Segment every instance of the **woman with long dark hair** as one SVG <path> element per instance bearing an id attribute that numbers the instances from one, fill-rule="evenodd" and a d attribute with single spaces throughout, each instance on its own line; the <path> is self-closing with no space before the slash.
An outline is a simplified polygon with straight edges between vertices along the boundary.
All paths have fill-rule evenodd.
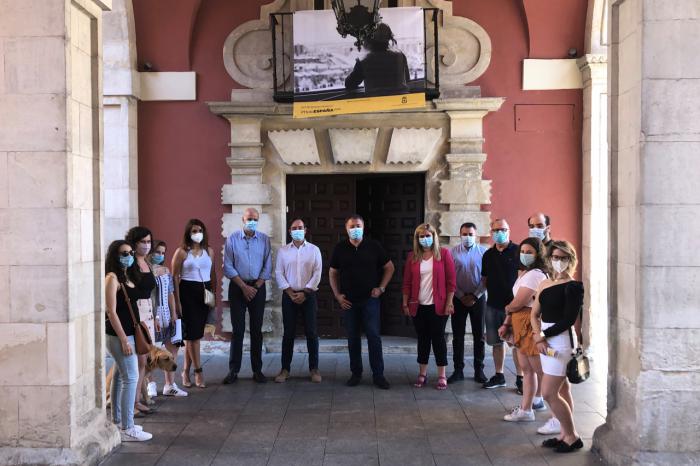
<path id="1" fill-rule="evenodd" d="M 168 245 L 163 241 L 157 241 L 149 257 L 156 279 L 157 286 L 153 293 L 154 305 L 156 312 L 156 321 L 161 330 L 158 335 L 165 347 L 172 355 L 174 360 L 177 360 L 178 350 L 182 343 L 173 343 L 172 339 L 175 335 L 176 322 L 178 318 L 174 296 L 174 286 L 172 276 L 168 267 L 164 265 Z M 174 379 L 174 372 L 164 371 L 165 382 L 162 392 L 164 396 L 188 396 L 187 392 L 179 388 Z"/>
<path id="2" fill-rule="evenodd" d="M 107 350 L 113 358 L 115 367 L 110 396 L 112 421 L 121 428 L 121 441 L 144 441 L 152 438 L 151 434 L 143 431 L 141 427 L 134 424 L 134 409 L 137 384 L 139 376 L 138 360 L 135 351 L 134 330 L 134 317 L 138 325 L 139 317 L 135 310 L 133 319 L 128 305 L 135 309 L 139 294 L 134 264 L 134 250 L 125 240 L 117 240 L 110 244 L 105 260 L 105 287 L 106 307 L 105 338 Z"/>
<path id="3" fill-rule="evenodd" d="M 505 421 L 515 422 L 535 420 L 533 409 L 540 410 L 546 409 L 540 396 L 535 396 L 539 388 L 538 380 L 541 379 L 541 368 L 539 358 L 539 353 L 534 342 L 530 317 L 530 313 L 538 287 L 547 277 L 547 268 L 545 264 L 545 249 L 541 241 L 537 238 L 526 238 L 521 243 L 519 247 L 520 270 L 519 275 L 513 287 L 513 299 L 505 308 L 507 316 L 504 323 L 500 328 L 498 332 L 502 339 L 508 331 L 512 330 L 513 340 L 520 368 L 523 372 L 523 393 L 521 404 L 513 409 L 511 413 L 504 416 Z"/>
<path id="4" fill-rule="evenodd" d="M 210 290 L 216 295 L 216 276 L 213 252 L 208 243 L 208 237 L 206 227 L 200 219 L 190 219 L 186 225 L 181 246 L 176 251 L 172 260 L 172 271 L 175 284 L 175 301 L 178 313 L 182 316 L 183 326 L 183 339 L 185 343 L 185 360 L 182 375 L 183 386 L 188 387 L 192 386 L 189 374 L 190 367 L 194 365 L 195 385 L 200 388 L 206 388 L 201 365 L 200 350 L 200 341 L 203 336 L 209 312 L 209 307 L 205 302 L 205 289 Z"/>
<path id="5" fill-rule="evenodd" d="M 137 279 L 136 285 L 137 295 L 137 305 L 140 321 L 145 323 L 151 336 L 151 341 L 155 341 L 155 335 L 156 325 L 151 297 L 153 291 L 156 287 L 156 281 L 155 276 L 146 258 L 151 251 L 152 233 L 148 228 L 141 226 L 135 226 L 127 232 L 125 239 L 133 248 L 135 260 L 134 269 L 134 274 Z M 147 355 L 139 355 L 139 377 L 137 388 L 135 409 L 137 418 L 142 414 L 149 414 L 153 412 L 150 408 L 141 402 L 141 393 L 144 380 Z M 151 390 L 150 396 L 156 396 Z"/>
<path id="6" fill-rule="evenodd" d="M 417 360 L 419 367 L 419 374 L 414 386 L 418 388 L 423 387 L 427 382 L 427 371 L 431 345 L 438 369 L 438 380 L 435 388 L 444 391 L 447 387 L 446 369 L 447 365 L 447 346 L 445 338 L 445 328 L 448 317 L 454 313 L 453 299 L 456 286 L 456 276 L 454 262 L 448 249 L 440 247 L 437 231 L 429 224 L 421 224 L 415 229 L 413 241 L 413 251 L 409 254 L 404 266 L 403 287 L 403 301 L 402 308 L 405 315 L 412 316 L 415 329 L 418 337 Z"/>

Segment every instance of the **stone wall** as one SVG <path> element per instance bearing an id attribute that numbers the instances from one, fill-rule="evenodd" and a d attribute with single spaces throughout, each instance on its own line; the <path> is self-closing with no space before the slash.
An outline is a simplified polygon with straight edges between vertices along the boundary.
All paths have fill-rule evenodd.
<path id="1" fill-rule="evenodd" d="M 700 353 L 697 344 L 700 338 L 699 290 L 697 283 L 700 254 L 682 239 L 696 237 L 700 231 L 700 196 L 694 185 L 700 173 L 697 158 L 700 151 L 700 71 L 695 53 L 700 46 L 700 37 L 697 33 L 700 14 L 697 1 L 618 0 L 611 2 L 610 105 L 611 195 L 610 338 L 609 402 L 607 423 L 596 431 L 594 442 L 596 448 L 610 464 L 700 464 L 700 422 L 696 414 L 700 393 L 698 382 Z"/>
<path id="2" fill-rule="evenodd" d="M 0 139 L 0 343 L 0 391 L 0 464 L 89 464 L 114 447 L 119 439 L 117 430 L 106 419 L 104 407 L 104 326 L 101 245 L 103 212 L 101 186 L 102 167 L 101 74 L 101 15 L 108 2 L 88 0 L 9 0 L 0 5 Z"/>

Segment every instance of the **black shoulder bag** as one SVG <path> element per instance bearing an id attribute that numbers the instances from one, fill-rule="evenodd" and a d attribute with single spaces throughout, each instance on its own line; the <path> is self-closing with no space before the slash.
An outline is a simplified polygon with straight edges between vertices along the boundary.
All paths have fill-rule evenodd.
<path id="1" fill-rule="evenodd" d="M 573 351 L 571 360 L 568 363 L 566 369 L 566 375 L 570 383 L 575 384 L 581 383 L 588 379 L 590 375 L 590 365 L 588 357 L 583 353 L 583 349 L 580 345 L 575 349 L 571 326 L 568 330 Z"/>

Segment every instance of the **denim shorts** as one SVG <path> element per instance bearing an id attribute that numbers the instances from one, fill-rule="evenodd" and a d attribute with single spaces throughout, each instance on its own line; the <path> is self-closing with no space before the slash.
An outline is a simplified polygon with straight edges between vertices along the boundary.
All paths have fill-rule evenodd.
<path id="1" fill-rule="evenodd" d="M 485 316 L 486 338 L 486 343 L 491 346 L 502 344 L 503 340 L 499 337 L 498 332 L 499 327 L 503 324 L 506 316 L 506 310 L 494 308 L 488 305 L 487 304 L 484 316 Z"/>

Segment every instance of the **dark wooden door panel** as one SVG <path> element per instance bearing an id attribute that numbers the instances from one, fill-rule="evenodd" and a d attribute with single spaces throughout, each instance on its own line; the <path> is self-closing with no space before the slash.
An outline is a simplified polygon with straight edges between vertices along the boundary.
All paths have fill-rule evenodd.
<path id="1" fill-rule="evenodd" d="M 355 208 L 355 177 L 351 175 L 289 175 L 287 179 L 287 225 L 295 218 L 302 218 L 307 226 L 309 241 L 319 247 L 322 255 L 323 271 L 318 293 L 318 317 L 317 324 L 319 337 L 338 338 L 345 335 L 341 323 L 342 311 L 333 297 L 328 280 L 328 272 L 332 250 L 344 235 L 344 219 L 353 213 Z M 297 326 L 298 334 L 303 335 L 303 327 Z"/>
<path id="2" fill-rule="evenodd" d="M 422 223 L 424 216 L 424 174 L 419 174 L 394 176 L 373 176 L 358 180 L 357 191 L 357 205 L 361 215 L 365 216 L 368 235 L 378 240 L 384 247 L 396 267 L 396 271 L 382 299 L 382 333 L 386 335 L 403 336 L 415 336 L 415 332 L 410 318 L 403 315 L 401 308 L 402 298 L 402 285 L 403 269 L 406 255 L 412 248 L 413 231 L 418 224 Z"/>
<path id="3" fill-rule="evenodd" d="M 396 271 L 382 299 L 382 333 L 386 335 L 415 336 L 411 320 L 403 315 L 401 308 L 401 287 L 405 257 L 412 247 L 413 230 L 423 221 L 424 191 L 425 178 L 423 174 L 401 175 L 291 175 L 287 177 L 287 225 L 293 218 L 302 218 L 308 227 L 308 240 L 320 248 L 323 262 L 323 272 L 318 294 L 318 331 L 320 336 L 332 338 L 344 337 L 345 333 L 341 323 L 342 311 L 333 297 L 328 280 L 328 271 L 332 250 L 339 241 L 346 238 L 345 219 L 354 212 L 360 213 L 365 219 L 366 235 L 378 240 L 385 248 L 396 267 Z M 304 334 L 301 324 L 297 333 Z"/>

